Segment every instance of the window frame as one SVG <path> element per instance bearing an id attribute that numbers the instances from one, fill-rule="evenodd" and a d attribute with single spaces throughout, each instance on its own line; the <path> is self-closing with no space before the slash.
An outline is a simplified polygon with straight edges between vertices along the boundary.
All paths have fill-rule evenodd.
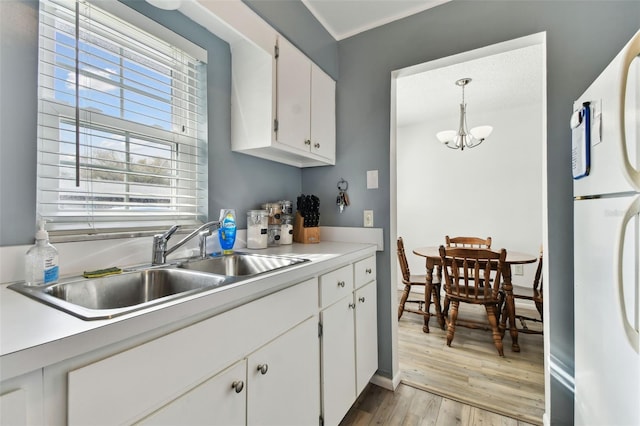
<path id="1" fill-rule="evenodd" d="M 63 186 L 46 183 L 40 174 L 44 156 L 59 157 L 54 162 L 61 168 L 64 154 L 60 148 L 63 143 L 60 133 L 64 122 L 76 123 L 76 105 L 62 105 L 56 101 L 54 82 L 56 78 L 53 71 L 58 67 L 54 61 L 46 62 L 42 51 L 49 45 L 48 54 L 55 56 L 56 39 L 40 36 L 41 43 L 44 38 L 45 48 L 39 46 L 38 166 L 37 208 L 39 217 L 54 218 L 48 226 L 53 241 L 68 241 L 119 237 L 153 233 L 173 225 L 196 226 L 207 220 L 208 206 L 207 121 L 206 66 L 207 54 L 205 50 L 143 15 L 116 1 L 85 0 L 81 2 L 94 5 L 147 33 L 190 54 L 200 61 L 203 74 L 199 83 L 203 84 L 201 98 L 205 104 L 197 106 L 195 113 L 198 124 L 194 132 L 183 122 L 177 124 L 175 111 L 180 109 L 178 104 L 186 102 L 185 96 L 172 97 L 171 105 L 173 130 L 167 130 L 79 107 L 79 129 L 86 123 L 100 131 L 114 134 L 127 135 L 127 139 L 147 140 L 152 144 L 166 144 L 176 147 L 171 152 L 172 174 L 167 178 L 171 181 L 169 198 L 176 200 L 180 198 L 193 198 L 196 211 L 185 213 L 179 202 L 169 202 L 169 210 L 144 217 L 127 215 L 124 211 L 102 218 L 92 210 L 76 220 L 64 220 L 65 215 L 59 207 L 57 212 L 46 211 L 47 191 L 52 190 L 59 195 L 64 192 Z M 57 130 L 57 153 L 47 153 L 43 148 L 45 138 L 43 124 L 49 133 Z M 179 156 L 193 156 L 197 161 L 189 162 L 177 161 Z M 176 127 L 186 128 L 187 134 L 174 131 Z M 191 186 L 183 189 L 179 182 L 187 182 Z M 39 17 L 41 31 L 46 17 Z M 183 83 L 174 79 L 170 87 Z M 183 113 L 183 120 L 194 120 L 194 116 L 184 117 Z M 194 179 L 185 179 L 188 174 L 196 175 Z M 44 24 L 50 31 L 56 32 L 52 26 Z M 58 0 L 51 3 L 63 2 L 71 3 L 67 0 Z M 119 98 L 123 100 L 121 87 Z M 96 194 L 87 190 L 87 195 Z M 131 169 L 131 163 L 127 162 L 127 167 Z"/>

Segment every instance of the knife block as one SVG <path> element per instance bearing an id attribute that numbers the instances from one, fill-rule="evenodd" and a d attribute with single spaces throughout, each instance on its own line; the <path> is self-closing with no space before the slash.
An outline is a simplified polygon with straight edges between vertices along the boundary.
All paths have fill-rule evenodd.
<path id="1" fill-rule="evenodd" d="M 295 220 L 294 225 L 294 231 L 293 238 L 294 242 L 306 244 L 313 243 L 320 243 L 320 234 L 319 227 L 303 227 L 304 219 L 299 212 L 296 212 Z"/>

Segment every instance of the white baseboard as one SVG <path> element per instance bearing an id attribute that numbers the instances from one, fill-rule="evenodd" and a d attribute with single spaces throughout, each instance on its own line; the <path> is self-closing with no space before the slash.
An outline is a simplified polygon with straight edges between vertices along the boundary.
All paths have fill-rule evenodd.
<path id="1" fill-rule="evenodd" d="M 401 376 L 399 372 L 393 379 L 387 378 L 389 377 L 382 376 L 376 373 L 371 379 L 370 382 L 383 388 L 393 391 L 398 387 L 401 381 Z"/>

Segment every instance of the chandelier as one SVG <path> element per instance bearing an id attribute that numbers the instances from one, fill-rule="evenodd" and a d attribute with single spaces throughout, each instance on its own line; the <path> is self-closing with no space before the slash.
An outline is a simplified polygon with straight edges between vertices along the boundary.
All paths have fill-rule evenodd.
<path id="1" fill-rule="evenodd" d="M 447 130 L 439 132 L 436 135 L 439 141 L 443 143 L 448 147 L 452 149 L 457 149 L 464 150 L 464 148 L 472 148 L 479 145 L 491 134 L 493 127 L 489 125 L 474 127 L 469 132 L 466 121 L 466 105 L 464 95 L 465 86 L 471 82 L 472 78 L 461 78 L 454 83 L 462 88 L 462 102 L 460 105 L 460 116 L 459 127 L 457 131 L 453 130 Z"/>

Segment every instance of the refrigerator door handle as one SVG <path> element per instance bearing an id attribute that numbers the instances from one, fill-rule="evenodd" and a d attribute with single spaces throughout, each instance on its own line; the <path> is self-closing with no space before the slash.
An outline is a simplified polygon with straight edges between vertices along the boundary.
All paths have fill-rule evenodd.
<path id="1" fill-rule="evenodd" d="M 634 168 L 630 161 L 627 149 L 627 139 L 625 131 L 625 117 L 626 95 L 627 82 L 629 77 L 629 70 L 633 61 L 640 55 L 640 30 L 629 42 L 623 57 L 618 84 L 620 85 L 618 98 L 619 102 L 619 124 L 620 128 L 619 151 L 622 156 L 622 162 L 626 177 L 630 184 L 634 187 L 636 191 L 640 191 L 640 170 Z M 631 143 L 635 142 L 632 139 Z"/>
<path id="2" fill-rule="evenodd" d="M 615 268 L 615 283 L 614 287 L 617 294 L 619 309 L 618 311 L 621 316 L 623 326 L 627 340 L 636 353 L 640 353 L 640 337 L 638 329 L 628 321 L 626 305 L 624 298 L 623 285 L 623 261 L 622 256 L 624 249 L 624 241 L 627 225 L 636 215 L 640 214 L 640 195 L 633 201 L 625 213 L 622 219 L 618 234 L 618 243 L 616 246 L 615 260 L 617 264 Z M 636 295 L 639 290 L 638 286 L 638 277 L 636 277 L 635 289 Z"/>

